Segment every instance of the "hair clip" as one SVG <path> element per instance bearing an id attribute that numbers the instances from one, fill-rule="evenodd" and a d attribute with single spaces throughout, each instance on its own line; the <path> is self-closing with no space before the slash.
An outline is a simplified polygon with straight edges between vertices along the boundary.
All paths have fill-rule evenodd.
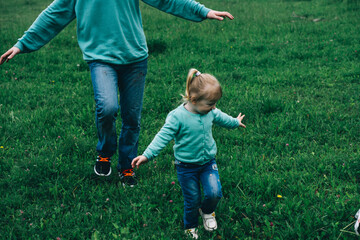
<path id="1" fill-rule="evenodd" d="M 201 75 L 201 72 L 197 71 L 195 74 L 195 76 L 197 76 Z"/>

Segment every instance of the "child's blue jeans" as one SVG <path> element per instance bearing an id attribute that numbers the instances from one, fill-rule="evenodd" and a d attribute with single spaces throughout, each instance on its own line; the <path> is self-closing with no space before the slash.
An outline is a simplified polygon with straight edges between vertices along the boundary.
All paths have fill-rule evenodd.
<path id="1" fill-rule="evenodd" d="M 175 160 L 175 164 L 176 166 L 178 179 L 182 189 L 184 200 L 184 225 L 185 229 L 194 228 L 198 226 L 199 210 L 200 207 L 205 214 L 209 214 L 215 211 L 218 203 L 222 197 L 221 185 L 219 177 L 217 165 L 215 159 L 214 159 L 203 165 L 189 164 Z M 204 193 L 204 198 L 201 202 L 202 195 L 201 192 L 200 183 Z"/>
<path id="2" fill-rule="evenodd" d="M 137 155 L 139 132 L 140 134 L 140 123 L 146 72 L 147 74 L 147 58 L 143 61 L 126 65 L 117 65 L 95 61 L 89 62 L 96 106 L 95 118 L 98 136 L 97 150 L 99 154 L 104 157 L 111 157 L 116 151 L 117 146 L 116 121 L 117 114 L 120 107 L 121 113 L 122 125 L 119 140 L 118 151 L 119 155 L 118 170 L 120 171 L 131 168 L 131 162 Z M 117 94 L 120 93 L 120 102 Z"/>

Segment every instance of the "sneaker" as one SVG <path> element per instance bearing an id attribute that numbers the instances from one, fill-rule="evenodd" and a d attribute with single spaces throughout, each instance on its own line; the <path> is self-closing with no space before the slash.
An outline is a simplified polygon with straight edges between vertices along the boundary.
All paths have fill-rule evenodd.
<path id="1" fill-rule="evenodd" d="M 204 214 L 200 208 L 199 210 L 200 214 L 203 220 L 203 224 L 205 229 L 208 231 L 212 231 L 217 229 L 217 223 L 215 217 L 215 212 L 208 214 Z"/>
<path id="2" fill-rule="evenodd" d="M 125 185 L 132 187 L 136 185 L 137 185 L 137 181 L 133 169 L 127 169 L 120 172 L 119 171 L 119 176 L 122 182 L 123 186 L 127 186 Z"/>
<path id="3" fill-rule="evenodd" d="M 186 235 L 194 239 L 198 239 L 198 233 L 197 229 L 193 228 L 189 229 L 186 229 L 185 232 Z"/>
<path id="4" fill-rule="evenodd" d="M 109 176 L 111 173 L 111 161 L 110 157 L 103 157 L 99 155 L 97 158 L 96 163 L 94 167 L 94 171 L 96 175 L 101 176 Z"/>

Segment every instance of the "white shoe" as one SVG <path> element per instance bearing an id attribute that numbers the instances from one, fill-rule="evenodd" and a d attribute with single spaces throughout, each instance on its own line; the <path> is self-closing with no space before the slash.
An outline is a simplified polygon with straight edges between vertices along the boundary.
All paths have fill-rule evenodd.
<path id="1" fill-rule="evenodd" d="M 192 237 L 194 239 L 198 239 L 198 233 L 197 229 L 193 228 L 189 229 L 186 229 L 185 232 L 186 235 Z"/>
<path id="2" fill-rule="evenodd" d="M 200 214 L 203 220 L 203 222 L 204 228 L 208 231 L 212 231 L 217 229 L 217 223 L 215 217 L 215 212 L 214 212 L 210 214 L 204 214 L 200 208 L 199 210 Z"/>

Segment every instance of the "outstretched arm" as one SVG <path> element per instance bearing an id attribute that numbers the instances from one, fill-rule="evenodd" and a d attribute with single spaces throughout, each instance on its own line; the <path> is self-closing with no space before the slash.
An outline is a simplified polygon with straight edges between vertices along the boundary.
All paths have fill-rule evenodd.
<path id="1" fill-rule="evenodd" d="M 14 46 L 19 49 L 21 53 L 27 53 L 38 50 L 52 39 L 66 26 L 76 17 L 75 12 L 75 6 L 76 0 L 54 0 L 37 18 L 30 27 Z M 10 50 L 2 56 L 2 63 L 6 60 L 6 56 L 9 60 L 19 52 L 13 51 L 13 55 L 8 55 L 7 53 L 13 49 Z"/>
<path id="2" fill-rule="evenodd" d="M 160 10 L 173 15 L 189 20 L 198 22 L 206 19 L 207 18 L 212 19 L 223 20 L 224 16 L 230 19 L 233 19 L 233 17 L 230 13 L 226 12 L 221 12 L 212 10 L 197 2 L 193 0 L 161 0 L 163 1 L 155 0 L 141 0 L 144 2 Z"/>
<path id="3" fill-rule="evenodd" d="M 214 114 L 214 123 L 222 127 L 233 129 L 240 127 L 246 128 L 244 124 L 242 124 L 242 121 L 245 116 L 246 115 L 241 115 L 241 113 L 235 118 L 227 114 L 216 108 L 211 112 Z"/>
<path id="4" fill-rule="evenodd" d="M 19 48 L 15 47 L 13 47 L 11 48 L 0 57 L 0 65 L 4 63 L 4 62 L 8 62 L 11 59 L 16 55 L 20 53 L 21 52 Z"/>
<path id="5" fill-rule="evenodd" d="M 212 19 L 216 19 L 222 21 L 224 18 L 225 17 L 229 18 L 231 20 L 235 19 L 234 18 L 230 13 L 226 12 L 222 12 L 211 10 L 210 10 L 207 15 L 207 18 Z"/>

